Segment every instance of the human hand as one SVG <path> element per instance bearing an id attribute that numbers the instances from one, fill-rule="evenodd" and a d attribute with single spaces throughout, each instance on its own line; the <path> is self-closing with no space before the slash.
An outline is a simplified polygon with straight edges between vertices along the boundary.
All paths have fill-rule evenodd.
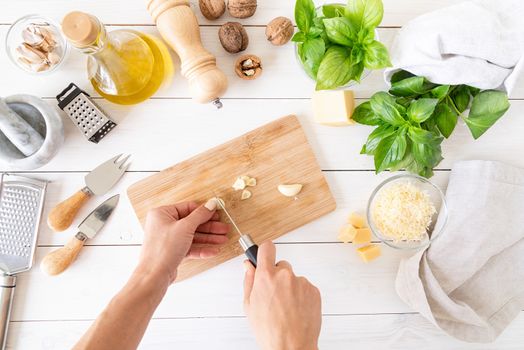
<path id="1" fill-rule="evenodd" d="M 229 225 L 218 221 L 220 216 L 216 212 L 216 201 L 212 198 L 204 205 L 200 206 L 193 202 L 185 202 L 153 209 L 147 214 L 144 241 L 142 248 L 138 270 L 145 271 L 149 274 L 159 274 L 163 277 L 167 276 L 169 283 L 173 283 L 176 278 L 178 266 L 186 257 L 192 259 L 203 259 L 216 256 L 220 251 L 218 247 L 208 245 L 219 245 L 225 243 L 228 239 L 225 234 L 229 232 Z"/>
<path id="2" fill-rule="evenodd" d="M 287 261 L 280 261 L 275 265 L 276 250 L 273 242 L 266 242 L 259 247 L 257 259 L 257 269 L 248 261 L 243 262 L 246 269 L 244 285 L 244 308 L 258 342 L 263 350 L 301 350 L 318 349 L 318 342 L 321 326 L 321 299 L 319 290 L 303 277 L 296 277 L 291 266 Z"/>

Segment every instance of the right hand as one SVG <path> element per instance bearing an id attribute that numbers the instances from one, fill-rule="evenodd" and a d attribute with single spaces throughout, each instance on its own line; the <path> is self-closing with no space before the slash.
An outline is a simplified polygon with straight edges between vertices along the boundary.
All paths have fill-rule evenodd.
<path id="1" fill-rule="evenodd" d="M 244 308 L 258 342 L 263 350 L 303 350 L 318 349 L 318 342 L 321 326 L 321 299 L 319 290 L 303 277 L 296 277 L 291 266 L 287 261 L 281 261 L 275 264 L 276 252 L 275 245 L 271 242 L 266 242 L 259 247 L 257 259 L 257 269 L 248 261 L 243 262 L 246 269 L 244 285 Z"/>

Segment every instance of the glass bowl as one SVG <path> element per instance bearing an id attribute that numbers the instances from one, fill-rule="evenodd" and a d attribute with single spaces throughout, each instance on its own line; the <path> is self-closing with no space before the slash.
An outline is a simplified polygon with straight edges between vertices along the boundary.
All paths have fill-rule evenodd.
<path id="1" fill-rule="evenodd" d="M 62 65 L 68 52 L 68 45 L 67 41 L 60 31 L 60 26 L 50 19 L 34 14 L 33 14 L 22 17 L 15 22 L 13 24 L 7 32 L 5 45 L 8 56 L 13 64 L 17 67 L 28 73 L 41 75 L 50 73 Z M 58 61 L 45 70 L 37 71 L 28 67 L 19 61 L 19 54 L 16 49 L 23 44 L 24 40 L 21 33 L 29 26 L 33 24 L 44 26 L 52 35 L 54 40 L 56 41 L 56 47 L 52 52 L 57 54 L 59 58 Z"/>
<path id="2" fill-rule="evenodd" d="M 346 84 L 330 90 L 341 90 L 346 89 L 359 84 L 370 75 L 371 71 L 365 67 L 361 76 L 360 81 L 351 80 Z M 295 58 L 297 62 L 301 68 L 304 75 L 314 82 L 316 80 L 310 75 L 306 71 L 303 66 L 300 56 L 298 52 L 298 47 L 299 43 L 294 42 L 294 48 Z M 323 15 L 322 9 L 324 5 L 341 5 L 345 6 L 345 3 L 338 3 L 326 2 L 320 6 L 316 7 L 317 15 Z M 375 40 L 380 41 L 379 35 L 377 29 L 375 29 Z"/>
<path id="3" fill-rule="evenodd" d="M 367 218 L 370 229 L 377 238 L 385 244 L 396 249 L 409 250 L 414 250 L 424 248 L 440 236 L 446 224 L 448 215 L 448 211 L 444 195 L 438 186 L 425 178 L 411 174 L 400 174 L 392 177 L 382 182 L 373 192 L 368 202 L 367 211 Z M 382 190 L 394 184 L 407 182 L 415 186 L 419 189 L 427 193 L 436 210 L 431 219 L 431 223 L 427 233 L 421 240 L 402 240 L 398 241 L 389 237 L 379 230 L 373 218 L 373 211 L 375 200 Z"/>

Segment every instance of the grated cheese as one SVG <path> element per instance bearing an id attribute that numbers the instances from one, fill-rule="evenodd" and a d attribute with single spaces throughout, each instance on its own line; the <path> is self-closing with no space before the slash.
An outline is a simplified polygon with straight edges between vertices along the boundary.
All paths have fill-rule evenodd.
<path id="1" fill-rule="evenodd" d="M 418 241 L 423 239 L 427 233 L 432 221 L 432 217 L 437 211 L 427 192 L 421 190 L 416 186 L 409 182 L 399 182 L 385 187 L 378 193 L 372 208 L 372 217 L 376 226 L 383 235 L 396 241 Z"/>

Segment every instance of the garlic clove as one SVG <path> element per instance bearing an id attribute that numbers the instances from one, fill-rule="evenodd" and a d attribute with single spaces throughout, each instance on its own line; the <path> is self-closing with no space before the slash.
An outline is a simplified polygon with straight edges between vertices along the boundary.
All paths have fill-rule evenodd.
<path id="1" fill-rule="evenodd" d="M 252 194 L 249 190 L 245 189 L 244 189 L 241 195 L 241 200 L 245 200 L 250 198 L 252 195 Z"/>
<path id="2" fill-rule="evenodd" d="M 245 189 L 246 185 L 245 181 L 241 178 L 243 177 L 238 177 L 232 186 L 233 189 L 236 190 L 236 191 Z"/>
<path id="3" fill-rule="evenodd" d="M 211 198 L 217 202 L 217 208 L 218 210 L 222 210 L 225 206 L 225 203 L 223 199 L 219 197 L 213 197 L 215 198 Z"/>
<path id="4" fill-rule="evenodd" d="M 53 52 L 49 52 L 47 56 L 47 61 L 52 65 L 53 65 L 57 64 L 60 60 L 61 58 L 57 53 Z"/>
<path id="5" fill-rule="evenodd" d="M 24 29 L 21 34 L 24 41 L 25 42 L 30 45 L 34 45 L 35 46 L 40 44 L 44 41 L 44 37 L 38 33 L 37 33 L 29 27 L 25 29 Z"/>
<path id="6" fill-rule="evenodd" d="M 45 71 L 49 69 L 50 67 L 51 66 L 47 63 L 45 62 L 38 65 L 37 64 L 35 69 L 34 67 L 34 71 L 39 72 Z"/>
<path id="7" fill-rule="evenodd" d="M 246 181 L 246 185 L 250 187 L 253 187 L 257 185 L 257 180 L 254 178 L 250 178 Z"/>
<path id="8" fill-rule="evenodd" d="M 289 197 L 293 197 L 297 195 L 302 189 L 303 185 L 301 184 L 282 184 L 278 186 L 278 191 L 283 195 Z"/>

